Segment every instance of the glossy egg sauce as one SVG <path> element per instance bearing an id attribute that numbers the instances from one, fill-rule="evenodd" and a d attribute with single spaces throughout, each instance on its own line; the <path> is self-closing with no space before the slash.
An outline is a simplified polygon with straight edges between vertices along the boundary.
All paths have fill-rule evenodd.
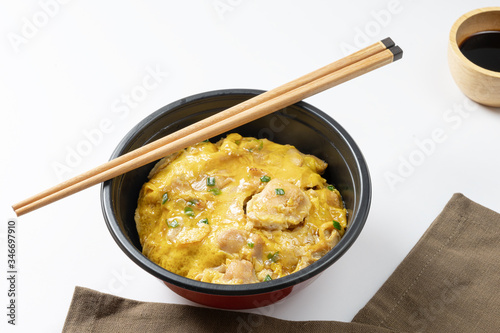
<path id="1" fill-rule="evenodd" d="M 267 281 L 288 275 L 309 265 L 319 259 L 337 244 L 346 229 L 346 210 L 339 192 L 321 176 L 328 165 L 315 156 L 304 154 L 291 145 L 281 145 L 268 140 L 246 137 L 233 133 L 216 143 L 202 142 L 159 161 L 150 173 L 148 182 L 144 184 L 141 190 L 135 215 L 136 224 L 144 255 L 162 267 L 176 274 L 200 281 L 223 284 L 243 284 Z"/>

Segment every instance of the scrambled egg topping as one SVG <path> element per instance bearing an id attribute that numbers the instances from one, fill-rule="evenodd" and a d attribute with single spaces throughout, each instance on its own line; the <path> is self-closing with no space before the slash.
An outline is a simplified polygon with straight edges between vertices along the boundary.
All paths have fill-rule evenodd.
<path id="1" fill-rule="evenodd" d="M 149 181 L 142 186 L 135 215 L 136 224 L 144 255 L 162 267 L 179 275 L 200 281 L 223 284 L 243 284 L 267 281 L 285 276 L 304 268 L 320 258 L 337 244 L 346 229 L 346 212 L 339 192 L 319 175 L 328 167 L 326 163 L 314 156 L 300 153 L 294 146 L 274 143 L 266 139 L 259 139 L 231 134 L 217 143 L 203 142 L 160 160 L 149 174 Z"/>

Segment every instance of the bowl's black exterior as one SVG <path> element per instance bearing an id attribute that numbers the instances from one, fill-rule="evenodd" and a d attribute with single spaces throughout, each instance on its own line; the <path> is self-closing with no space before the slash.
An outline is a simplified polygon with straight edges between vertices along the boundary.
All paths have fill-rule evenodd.
<path id="1" fill-rule="evenodd" d="M 230 131 L 246 136 L 264 137 L 281 144 L 291 144 L 304 153 L 312 154 L 326 161 L 329 166 L 323 176 L 340 191 L 348 211 L 348 229 L 338 245 L 318 261 L 294 274 L 268 282 L 245 285 L 223 285 L 200 282 L 177 275 L 162 268 L 149 260 L 142 254 L 134 219 L 134 215 L 140 189 L 147 180 L 147 176 L 154 163 L 141 167 L 103 183 L 101 193 L 102 210 L 109 230 L 121 249 L 138 265 L 156 277 L 173 285 L 197 292 L 215 295 L 250 295 L 266 293 L 286 288 L 307 280 L 326 269 L 342 256 L 357 238 L 365 223 L 369 210 L 371 198 L 371 185 L 369 173 L 366 163 L 358 147 L 348 133 L 335 121 L 323 112 L 305 102 L 299 102 L 282 110 Z M 115 158 L 150 142 L 261 93 L 263 91 L 244 89 L 229 89 L 208 92 L 195 95 L 174 102 L 156 111 L 142 121 L 129 132 L 118 145 L 111 158 Z M 214 142 L 224 135 L 210 140 Z"/>

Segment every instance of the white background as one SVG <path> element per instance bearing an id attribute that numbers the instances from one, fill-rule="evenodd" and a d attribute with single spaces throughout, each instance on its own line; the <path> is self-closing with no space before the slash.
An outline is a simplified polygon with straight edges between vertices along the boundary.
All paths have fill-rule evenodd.
<path id="1" fill-rule="evenodd" d="M 121 138 L 140 120 L 164 105 L 191 94 L 223 88 L 270 89 L 347 55 L 351 49 L 358 49 L 389 36 L 404 49 L 404 59 L 306 100 L 335 118 L 355 138 L 369 165 L 373 183 L 373 196 L 370 214 L 363 232 L 349 251 L 308 288 L 270 307 L 251 311 L 283 319 L 350 321 L 400 263 L 456 191 L 479 203 L 499 212 L 500 110 L 470 103 L 454 84 L 447 65 L 447 46 L 449 30 L 456 18 L 475 8 L 498 5 L 496 1 L 470 0 L 440 2 L 427 0 L 327 1 L 202 0 L 190 1 L 0 1 L 0 122 L 1 126 L 0 199 L 0 270 L 0 326 L 14 332 L 60 332 L 76 285 L 138 300 L 190 304 L 129 260 L 113 241 L 102 218 L 98 185 L 19 218 L 17 225 L 18 246 L 17 327 L 7 326 L 6 221 L 15 216 L 10 205 L 106 161 Z M 158 72 L 156 81 L 148 79 L 149 72 Z M 441 133 L 438 140 L 431 142 L 436 131 Z M 125 96 L 132 96 L 127 107 Z"/>

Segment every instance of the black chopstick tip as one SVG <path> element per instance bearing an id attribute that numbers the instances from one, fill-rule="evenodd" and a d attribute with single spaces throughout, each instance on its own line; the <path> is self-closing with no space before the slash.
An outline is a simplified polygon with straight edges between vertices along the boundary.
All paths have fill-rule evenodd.
<path id="1" fill-rule="evenodd" d="M 403 50 L 398 46 L 396 45 L 389 48 L 388 49 L 392 52 L 393 56 L 393 61 L 396 61 L 402 58 L 403 56 Z"/>
<path id="2" fill-rule="evenodd" d="M 394 41 L 390 38 L 388 38 L 390 37 L 386 38 L 382 40 L 381 41 L 384 46 L 388 49 L 394 46 L 395 46 L 395 45 Z"/>

